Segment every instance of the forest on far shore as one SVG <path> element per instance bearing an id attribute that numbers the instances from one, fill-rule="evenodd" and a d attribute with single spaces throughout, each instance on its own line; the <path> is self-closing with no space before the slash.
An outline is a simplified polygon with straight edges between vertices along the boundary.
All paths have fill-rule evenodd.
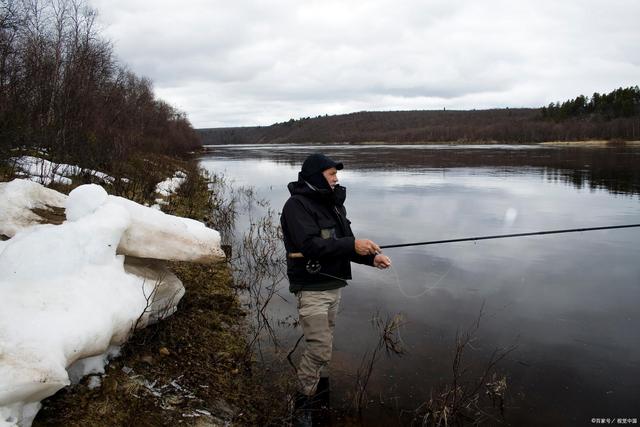
<path id="1" fill-rule="evenodd" d="M 617 140 L 640 140 L 640 88 L 636 87 L 621 88 L 607 94 L 594 94 L 591 98 L 581 95 L 574 99 L 556 103 L 540 108 L 514 108 L 479 110 L 443 110 L 360 112 L 348 114 L 298 119 L 266 126 L 198 129 L 203 144 L 291 143 L 330 142 L 388 142 L 392 143 L 415 142 L 470 142 L 528 143 L 550 141 Z"/>

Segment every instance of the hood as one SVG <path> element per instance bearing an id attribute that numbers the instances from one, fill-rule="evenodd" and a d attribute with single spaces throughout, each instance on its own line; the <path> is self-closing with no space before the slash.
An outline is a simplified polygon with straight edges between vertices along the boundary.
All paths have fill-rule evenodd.
<path id="1" fill-rule="evenodd" d="M 346 188 L 338 184 L 333 190 L 330 189 L 318 188 L 310 184 L 299 175 L 298 181 L 290 182 L 287 187 L 291 195 L 302 195 L 319 201 L 326 204 L 333 205 L 342 206 L 346 198 Z"/>

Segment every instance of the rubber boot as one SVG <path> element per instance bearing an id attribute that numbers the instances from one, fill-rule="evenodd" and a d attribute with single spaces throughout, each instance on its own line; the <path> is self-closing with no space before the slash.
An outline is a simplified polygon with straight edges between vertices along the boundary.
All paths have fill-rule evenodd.
<path id="1" fill-rule="evenodd" d="M 332 425 L 331 421 L 330 398 L 330 385 L 328 377 L 321 377 L 314 396 L 314 401 L 317 408 L 317 412 L 314 416 L 313 422 L 315 427 L 327 427 Z"/>
<path id="2" fill-rule="evenodd" d="M 330 409 L 330 382 L 328 377 L 321 377 L 318 384 L 314 398 L 318 403 L 319 407 L 322 409 Z"/>
<path id="3" fill-rule="evenodd" d="M 294 402 L 294 408 L 292 420 L 292 425 L 295 427 L 313 427 L 313 415 L 314 405 L 313 398 L 305 395 L 301 393 L 297 393 Z"/>

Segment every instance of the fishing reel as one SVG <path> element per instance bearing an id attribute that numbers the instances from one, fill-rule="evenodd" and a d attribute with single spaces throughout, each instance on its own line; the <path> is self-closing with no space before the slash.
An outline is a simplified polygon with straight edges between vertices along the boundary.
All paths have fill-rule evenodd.
<path id="1" fill-rule="evenodd" d="M 305 267 L 307 272 L 310 274 L 317 274 L 319 273 L 321 269 L 321 265 L 319 261 L 317 260 L 308 260 Z"/>

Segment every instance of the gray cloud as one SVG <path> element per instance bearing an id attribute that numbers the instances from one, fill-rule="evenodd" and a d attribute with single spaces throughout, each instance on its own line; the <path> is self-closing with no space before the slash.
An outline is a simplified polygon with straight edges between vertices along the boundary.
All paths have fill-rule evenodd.
<path id="1" fill-rule="evenodd" d="M 283 0 L 271 2 L 253 0 L 234 2 L 195 0 L 180 3 L 159 0 L 151 5 L 140 0 L 93 0 L 108 38 L 114 41 L 116 54 L 135 72 L 152 78 L 158 95 L 187 112 L 195 127 L 266 124 L 298 117 L 366 110 L 540 106 L 556 100 L 637 84 L 640 73 L 640 31 L 636 22 L 640 12 L 640 3 L 631 0 L 558 2 L 547 0 L 503 1 L 401 1 L 380 0 L 308 1 Z"/>

